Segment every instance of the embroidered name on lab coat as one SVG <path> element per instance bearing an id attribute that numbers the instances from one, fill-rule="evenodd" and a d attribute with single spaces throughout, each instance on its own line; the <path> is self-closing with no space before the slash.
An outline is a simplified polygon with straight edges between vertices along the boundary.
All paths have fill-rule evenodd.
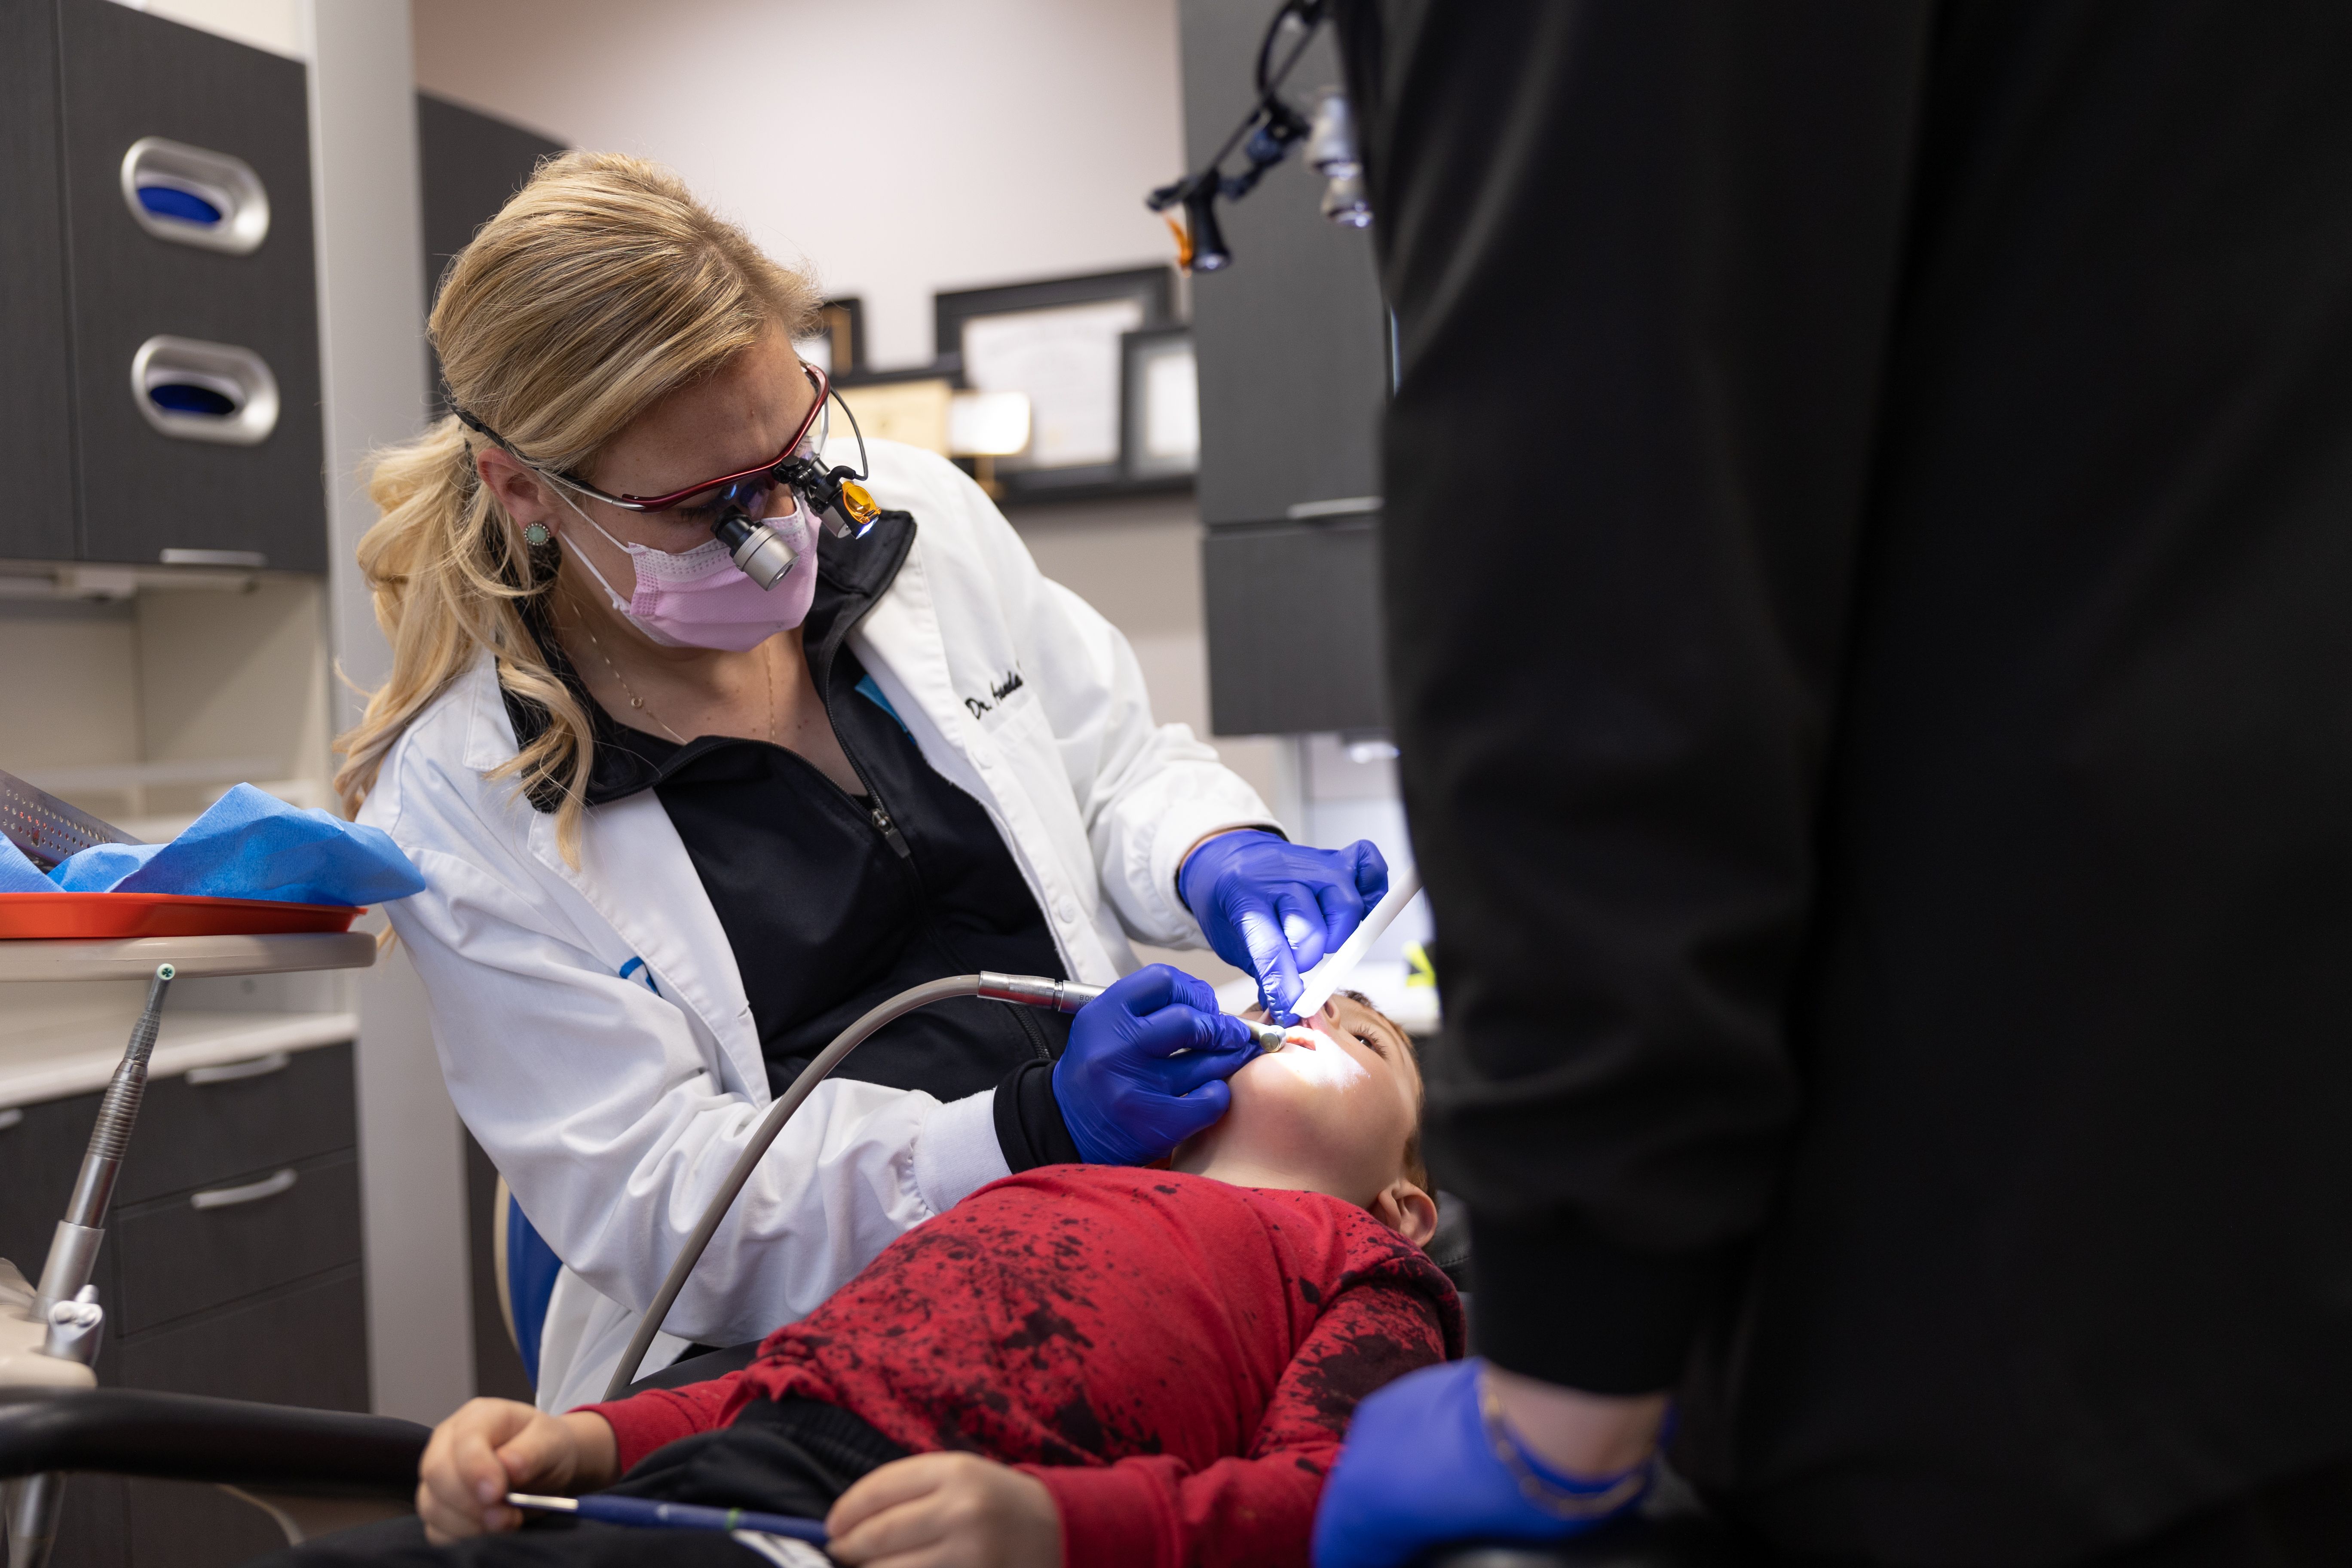
<path id="1" fill-rule="evenodd" d="M 1025 684 L 1017 669 L 1008 672 L 1001 681 L 994 683 L 990 689 L 991 701 L 973 697 L 965 697 L 962 700 L 974 718 L 982 717 L 992 710 L 995 703 L 1001 702 L 1013 692 L 1021 689 Z"/>

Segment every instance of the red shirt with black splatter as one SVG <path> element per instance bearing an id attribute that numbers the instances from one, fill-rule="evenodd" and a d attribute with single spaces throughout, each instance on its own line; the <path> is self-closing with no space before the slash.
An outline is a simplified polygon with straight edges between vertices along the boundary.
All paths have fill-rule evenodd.
<path id="1" fill-rule="evenodd" d="M 1015 1465 L 1039 1477 L 1059 1505 L 1068 1566 L 1306 1563 L 1314 1504 L 1358 1400 L 1400 1374 L 1462 1352 L 1463 1321 L 1452 1286 L 1420 1249 L 1352 1205 L 1317 1194 L 1239 1187 L 1197 1176 L 1118 1167 L 1044 1166 L 993 1184 L 901 1237 L 813 1315 L 770 1336 L 751 1366 L 722 1379 L 592 1407 L 613 1424 L 624 1468 L 669 1441 L 727 1424 L 751 1400 L 798 1395 L 848 1409 L 909 1450 L 963 1449 Z"/>

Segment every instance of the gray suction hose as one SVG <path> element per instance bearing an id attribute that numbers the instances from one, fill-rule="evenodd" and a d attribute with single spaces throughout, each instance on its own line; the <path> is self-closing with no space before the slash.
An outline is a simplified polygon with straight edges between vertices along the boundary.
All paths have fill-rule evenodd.
<path id="1" fill-rule="evenodd" d="M 634 1334 L 604 1394 L 606 1401 L 624 1398 L 670 1309 L 756 1166 L 785 1124 L 818 1085 L 852 1050 L 888 1023 L 932 1002 L 971 995 L 1073 1013 L 1101 994 L 1101 988 L 1045 978 L 983 973 L 927 982 L 890 997 L 850 1024 L 803 1069 L 784 1094 L 772 1102 L 677 1256 L 654 1301 Z"/>

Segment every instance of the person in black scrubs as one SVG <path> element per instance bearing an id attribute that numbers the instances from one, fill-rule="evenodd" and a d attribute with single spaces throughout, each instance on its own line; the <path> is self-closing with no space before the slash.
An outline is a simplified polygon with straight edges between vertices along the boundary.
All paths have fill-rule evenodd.
<path id="1" fill-rule="evenodd" d="M 1430 1069 L 1432 1166 L 1473 1212 L 1476 1363 L 1418 1374 L 1367 1402 L 1322 1502 L 1321 1568 L 1402 1563 L 1433 1540 L 1567 1537 L 1633 1503 L 1673 1395 L 1672 1460 L 1764 1561 L 1872 1564 L 2262 1565 L 2352 1563 L 2352 7 L 2306 4 L 1597 4 L 1341 0 L 1338 7 L 1402 371 L 1386 428 L 1385 580 L 1403 794 L 1439 935 L 1447 1033 Z"/>

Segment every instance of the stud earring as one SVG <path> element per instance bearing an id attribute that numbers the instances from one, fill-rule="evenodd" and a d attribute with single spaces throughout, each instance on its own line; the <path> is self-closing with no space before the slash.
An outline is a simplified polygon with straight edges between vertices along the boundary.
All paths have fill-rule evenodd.
<path id="1" fill-rule="evenodd" d="M 551 531 L 545 524 L 535 522 L 523 529 L 523 536 L 528 545 L 535 548 L 546 545 L 551 537 Z"/>

